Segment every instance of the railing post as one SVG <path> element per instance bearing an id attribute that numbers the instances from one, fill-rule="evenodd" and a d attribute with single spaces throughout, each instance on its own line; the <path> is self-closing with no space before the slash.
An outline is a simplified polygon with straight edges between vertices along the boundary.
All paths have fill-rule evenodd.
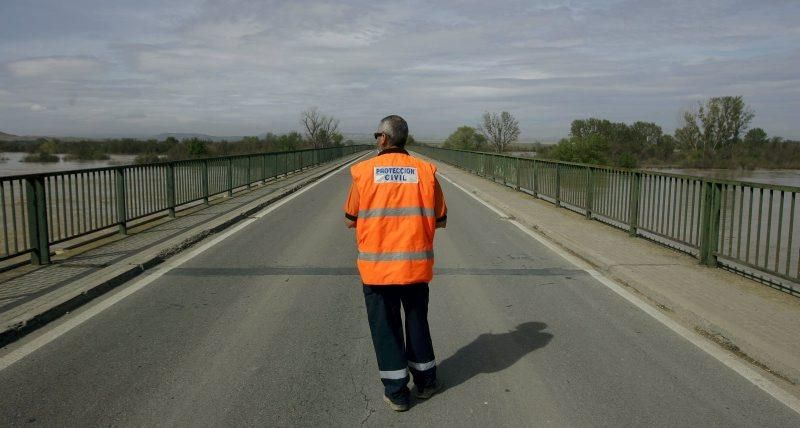
<path id="1" fill-rule="evenodd" d="M 175 207 L 176 203 L 175 186 L 175 173 L 174 164 L 171 162 L 167 164 L 166 189 L 167 201 L 169 216 L 171 218 L 175 218 Z"/>
<path id="2" fill-rule="evenodd" d="M 117 217 L 118 229 L 120 234 L 125 235 L 127 234 L 127 218 L 126 189 L 125 168 L 117 168 L 115 171 L 116 197 Z"/>
<path id="3" fill-rule="evenodd" d="M 593 207 L 594 191 L 594 173 L 592 167 L 587 167 L 587 183 L 586 187 L 587 191 L 586 200 L 586 218 L 591 220 L 592 216 Z"/>
<path id="4" fill-rule="evenodd" d="M 31 264 L 36 265 L 50 264 L 49 244 L 46 196 L 44 181 L 44 177 L 40 176 L 35 177 L 26 179 L 26 194 L 28 215 L 29 245 L 31 249 Z"/>
<path id="5" fill-rule="evenodd" d="M 248 155 L 247 158 L 248 162 L 247 169 L 247 180 L 246 178 L 247 185 L 247 189 L 250 189 L 251 185 L 251 164 L 252 156 Z"/>
<path id="6" fill-rule="evenodd" d="M 560 163 L 556 163 L 556 182 L 555 197 L 555 201 L 556 207 L 561 207 L 560 195 L 560 191 L 561 169 L 561 165 Z"/>
<path id="7" fill-rule="evenodd" d="M 507 158 L 502 157 L 498 155 L 496 159 L 497 161 L 497 165 L 502 179 L 503 185 L 507 185 L 507 178 L 506 173 L 507 171 L 506 167 L 508 166 L 506 160 L 507 162 Z"/>
<path id="8" fill-rule="evenodd" d="M 629 191 L 629 236 L 637 236 L 638 223 L 639 201 L 640 190 L 641 174 L 640 172 L 634 172 L 631 177 L 631 181 Z"/>
<path id="9" fill-rule="evenodd" d="M 720 214 L 721 184 L 707 181 L 703 181 L 703 187 L 705 191 L 701 217 L 700 254 L 700 263 L 712 267 L 717 267 L 717 258 L 715 254 L 717 251 L 719 228 Z"/>
<path id="10" fill-rule="evenodd" d="M 228 170 L 227 179 L 227 196 L 230 197 L 232 196 L 233 184 L 233 169 L 232 158 L 228 157 L 227 162 L 227 172 Z"/>
<path id="11" fill-rule="evenodd" d="M 532 172 L 533 180 L 532 189 L 533 196 L 534 198 L 538 198 L 538 186 L 539 182 L 538 173 L 538 167 L 539 161 L 534 160 L 533 163 Z"/>
<path id="12" fill-rule="evenodd" d="M 515 165 L 516 179 L 515 188 L 518 192 L 519 191 L 521 186 L 521 172 L 520 170 L 521 160 L 519 157 L 515 158 Z"/>
<path id="13" fill-rule="evenodd" d="M 302 171 L 304 166 L 303 159 L 303 152 L 301 151 L 299 152 L 300 160 L 300 171 Z"/>
<path id="14" fill-rule="evenodd" d="M 203 160 L 202 167 L 202 184 L 203 200 L 205 205 L 208 206 L 209 204 L 209 177 L 208 164 L 208 160 Z"/>

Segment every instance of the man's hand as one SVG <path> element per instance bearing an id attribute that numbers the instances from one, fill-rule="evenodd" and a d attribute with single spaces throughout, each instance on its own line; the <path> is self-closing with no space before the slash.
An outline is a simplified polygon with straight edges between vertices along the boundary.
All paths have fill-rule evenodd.
<path id="1" fill-rule="evenodd" d="M 435 228 L 446 228 L 447 220 L 446 218 L 445 220 L 442 220 L 437 222 L 436 221 Z"/>
<path id="2" fill-rule="evenodd" d="M 356 228 L 356 221 L 350 220 L 346 218 L 345 217 L 344 221 L 347 228 Z"/>

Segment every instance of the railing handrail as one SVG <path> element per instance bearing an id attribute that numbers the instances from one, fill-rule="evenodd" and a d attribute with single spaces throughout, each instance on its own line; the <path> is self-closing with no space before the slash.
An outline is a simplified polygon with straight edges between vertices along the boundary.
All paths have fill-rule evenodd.
<path id="1" fill-rule="evenodd" d="M 425 146 L 414 146 L 438 150 L 478 154 L 522 160 L 564 165 L 623 172 L 630 172 L 646 174 L 651 174 L 688 179 L 697 179 L 712 183 L 734 185 L 742 185 L 767 189 L 795 192 L 800 192 L 800 186 L 791 186 L 757 182 L 725 179 L 692 175 L 688 174 L 680 174 L 641 168 L 629 168 L 595 164 L 563 161 L 558 160 L 509 155 L 501 153 L 437 147 L 427 145 Z"/>
<path id="2" fill-rule="evenodd" d="M 251 153 L 231 155 L 210 156 L 198 158 L 191 158 L 176 160 L 168 160 L 148 163 L 134 164 L 115 165 L 103 167 L 76 169 L 35 173 L 10 175 L 0 176 L 0 181 L 25 179 L 29 178 L 57 176 L 62 174 L 110 171 L 134 167 L 161 166 L 183 162 L 202 161 L 241 158 L 255 156 L 284 154 L 334 149 L 346 147 L 366 147 L 371 145 L 357 144 L 348 145 L 332 147 L 312 148 L 283 151 L 255 152 Z"/>
<path id="3" fill-rule="evenodd" d="M 412 149 L 479 175 L 496 181 L 573 211 L 583 213 L 585 217 L 627 230 L 630 235 L 643 237 L 693 255 L 708 266 L 720 266 L 759 280 L 794 295 L 800 296 L 800 288 L 793 284 L 800 284 L 800 187 L 705 177 L 641 169 L 630 169 L 429 146 L 419 146 Z"/>
<path id="4" fill-rule="evenodd" d="M 49 264 L 51 245 L 68 241 L 116 226 L 121 234 L 126 234 L 128 222 L 164 212 L 174 218 L 177 209 L 198 202 L 208 204 L 210 198 L 224 193 L 230 196 L 235 190 L 285 175 L 347 155 L 372 148 L 371 144 L 342 146 L 210 157 L 39 173 L 0 177 L 0 262 L 29 253 L 33 264 Z"/>

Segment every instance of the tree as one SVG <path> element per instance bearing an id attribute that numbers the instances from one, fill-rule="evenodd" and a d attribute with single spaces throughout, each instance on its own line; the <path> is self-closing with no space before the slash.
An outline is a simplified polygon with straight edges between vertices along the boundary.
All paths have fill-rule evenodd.
<path id="1" fill-rule="evenodd" d="M 205 142 L 196 138 L 192 138 L 184 141 L 188 154 L 193 157 L 201 157 L 207 155 L 208 151 Z"/>
<path id="2" fill-rule="evenodd" d="M 331 145 L 335 147 L 339 147 L 343 145 L 344 138 L 342 134 L 335 132 L 331 137 L 330 139 Z"/>
<path id="3" fill-rule="evenodd" d="M 288 134 L 277 136 L 271 133 L 267 134 L 266 140 L 271 151 L 290 151 L 299 149 L 302 145 L 303 141 L 302 135 L 297 132 L 291 132 Z"/>
<path id="4" fill-rule="evenodd" d="M 494 148 L 499 153 L 503 152 L 508 145 L 514 143 L 519 136 L 520 132 L 518 121 L 508 112 L 504 111 L 499 114 L 486 112 L 482 116 L 482 124 L 478 126 L 478 130 Z"/>
<path id="5" fill-rule="evenodd" d="M 685 126 L 675 130 L 674 136 L 678 143 L 685 148 L 693 150 L 699 150 L 703 149 L 703 135 L 697 123 L 697 115 L 687 110 L 683 115 Z"/>
<path id="6" fill-rule="evenodd" d="M 35 151 L 25 156 L 22 160 L 24 162 L 59 162 L 60 158 L 55 154 L 58 149 L 56 140 L 40 138 L 36 140 L 39 143 Z"/>
<path id="7" fill-rule="evenodd" d="M 699 103 L 696 111 L 684 111 L 684 127 L 675 131 L 677 140 L 688 143 L 694 148 L 703 150 L 703 155 L 713 153 L 722 149 L 728 149 L 740 141 L 740 135 L 748 126 L 754 116 L 753 112 L 744 102 L 742 96 L 711 97 L 705 104 Z M 699 143 L 696 139 L 699 133 L 700 139 Z"/>
<path id="8" fill-rule="evenodd" d="M 642 148 L 652 147 L 658 144 L 663 134 L 662 128 L 654 123 L 650 122 L 637 121 L 630 126 L 632 136 L 636 144 Z"/>
<path id="9" fill-rule="evenodd" d="M 609 162 L 617 166 L 630 167 L 635 166 L 645 147 L 647 139 L 659 134 L 660 128 L 654 124 L 643 122 L 638 122 L 633 127 L 621 122 L 612 122 L 605 119 L 590 118 L 583 120 L 574 120 L 571 125 L 571 138 L 576 148 L 580 153 L 579 158 L 586 158 L 592 160 L 574 160 L 578 162 L 601 163 Z M 601 157 L 599 154 L 599 150 L 605 150 Z"/>
<path id="10" fill-rule="evenodd" d="M 608 138 L 613 136 L 613 123 L 605 119 L 590 118 L 588 119 L 577 119 L 572 121 L 570 128 L 570 136 L 578 138 L 585 138 L 591 135 L 601 135 Z"/>
<path id="11" fill-rule="evenodd" d="M 759 144 L 766 144 L 769 140 L 767 133 L 761 128 L 753 128 L 747 132 L 744 138 L 745 143 L 754 145 Z"/>
<path id="12" fill-rule="evenodd" d="M 662 136 L 659 140 L 655 148 L 654 153 L 657 158 L 665 160 L 670 160 L 675 150 L 676 144 L 675 138 L 668 134 Z"/>
<path id="13" fill-rule="evenodd" d="M 337 141 L 340 143 L 342 139 L 338 132 L 339 120 L 333 117 L 322 114 L 317 107 L 312 107 L 302 112 L 301 124 L 304 126 L 307 140 L 314 148 L 319 148 L 331 146 Z"/>
<path id="14" fill-rule="evenodd" d="M 41 143 L 38 148 L 38 151 L 43 154 L 52 155 L 57 152 L 57 145 L 56 141 L 48 139 L 40 139 Z"/>
<path id="15" fill-rule="evenodd" d="M 564 138 L 553 148 L 551 153 L 556 159 L 569 162 L 574 162 L 603 165 L 607 163 L 607 154 L 609 150 L 609 144 L 605 137 L 598 133 L 594 133 L 581 137 L 577 137 L 573 136 L 568 139 Z"/>
<path id="16" fill-rule="evenodd" d="M 486 138 L 481 134 L 477 132 L 475 128 L 468 126 L 461 126 L 455 131 L 444 141 L 443 146 L 444 148 L 448 148 L 466 150 L 482 150 L 486 144 Z"/>

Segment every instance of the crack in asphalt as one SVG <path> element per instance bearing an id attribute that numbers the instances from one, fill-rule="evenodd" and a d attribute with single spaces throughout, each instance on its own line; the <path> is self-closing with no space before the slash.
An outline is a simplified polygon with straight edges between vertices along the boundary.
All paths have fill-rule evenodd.
<path id="1" fill-rule="evenodd" d="M 365 401 L 365 411 L 369 412 L 366 416 L 361 422 L 361 423 L 362 428 L 374 412 L 376 411 L 370 407 L 370 401 L 365 393 L 363 387 L 359 390 L 362 396 Z"/>
<path id="2" fill-rule="evenodd" d="M 365 417 L 361 421 L 362 428 L 368 420 L 375 411 L 375 410 L 370 407 L 370 401 L 365 392 L 364 393 L 364 388 L 362 385 L 360 388 L 356 387 L 355 380 L 351 372 L 350 376 L 351 384 L 353 388 L 354 392 L 359 393 L 364 401 L 365 405 L 364 410 L 368 412 Z"/>

